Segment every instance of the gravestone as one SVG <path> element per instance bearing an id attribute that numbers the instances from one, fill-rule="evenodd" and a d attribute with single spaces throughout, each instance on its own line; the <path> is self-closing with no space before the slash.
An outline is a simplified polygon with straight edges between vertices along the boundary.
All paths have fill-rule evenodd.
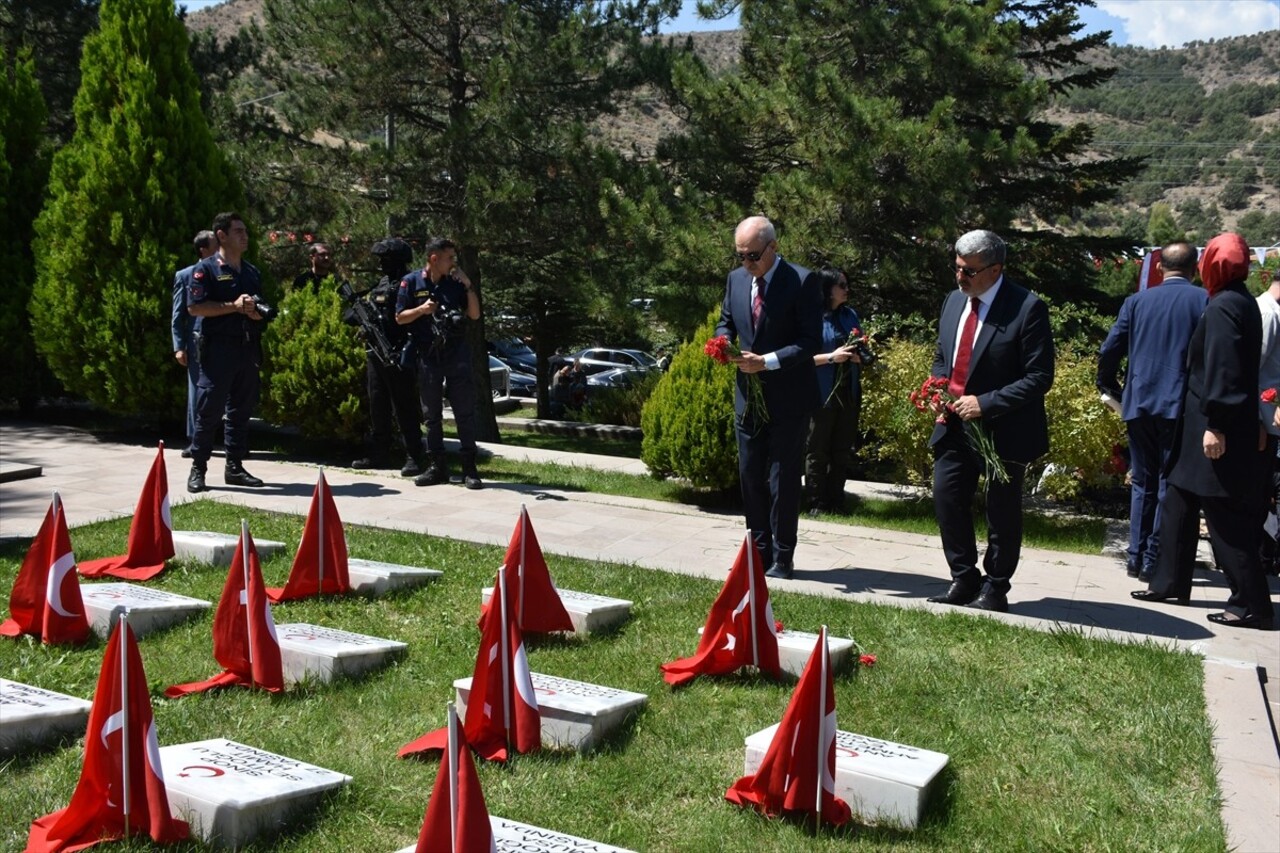
<path id="1" fill-rule="evenodd" d="M 239 536 L 209 531 L 180 531 L 174 530 L 172 536 L 176 558 L 193 560 L 223 567 L 229 567 L 239 543 Z M 284 542 L 254 538 L 254 545 L 260 560 L 265 560 L 286 547 Z"/>
<path id="2" fill-rule="evenodd" d="M 27 748 L 55 741 L 67 734 L 81 735 L 85 733 L 91 702 L 49 690 L 0 678 L 0 758 L 6 758 L 17 754 Z"/>
<path id="3" fill-rule="evenodd" d="M 541 744 L 552 749 L 571 748 L 586 753 L 648 703 L 646 695 L 534 672 L 531 678 L 539 708 L 541 723 Z M 455 680 L 459 716 L 464 720 L 472 678 Z"/>
<path id="4" fill-rule="evenodd" d="M 349 776 L 225 739 L 214 739 L 159 748 L 160 756 L 172 816 L 189 822 L 193 836 L 219 846 L 239 848 L 263 833 L 272 832 L 287 825 L 295 815 L 312 810 L 322 795 L 352 781 Z"/>
<path id="5" fill-rule="evenodd" d="M 632 853 L 625 849 L 538 827 L 490 814 L 490 822 L 496 849 L 500 853 L 577 853 Z M 396 853 L 414 853 L 417 845 L 409 845 Z"/>
<path id="6" fill-rule="evenodd" d="M 127 610 L 129 614 L 129 624 L 138 638 L 200 615 L 212 606 L 210 602 L 131 583 L 113 582 L 109 583 L 81 583 L 81 594 L 91 629 L 104 640 L 108 638 L 121 613 Z"/>
<path id="7" fill-rule="evenodd" d="M 633 602 L 625 600 L 570 590 L 556 589 L 561 601 L 570 617 L 575 632 L 585 634 L 593 633 L 610 629 L 628 620 Z M 492 597 L 492 587 L 487 587 L 482 590 L 482 604 L 487 605 Z"/>
<path id="8" fill-rule="evenodd" d="M 777 636 L 780 667 L 783 673 L 797 679 L 801 676 L 818 639 L 818 634 L 786 630 L 781 630 Z M 828 646 L 832 672 L 837 673 L 844 671 L 851 663 L 854 644 L 852 640 L 828 635 Z M 703 628 L 698 628 L 698 635 L 703 634 Z"/>
<path id="9" fill-rule="evenodd" d="M 909 829 L 917 828 L 935 779 L 949 761 L 948 755 L 839 730 L 836 736 L 835 794 L 848 804 L 854 815 L 863 823 L 896 826 Z M 768 749 L 777 728 L 776 724 L 746 738 L 745 774 L 754 774 Z"/>
<path id="10" fill-rule="evenodd" d="M 421 586 L 442 576 L 442 572 L 438 570 L 412 567 L 389 563 L 355 558 L 348 558 L 348 575 L 350 586 L 353 592 L 377 596 L 393 590 Z"/>
<path id="11" fill-rule="evenodd" d="M 349 677 L 383 665 L 396 655 L 402 654 L 407 648 L 407 643 L 359 634 L 331 628 L 300 623 L 276 625 L 276 633 L 281 652 L 285 684 L 293 684 L 308 678 L 327 683 L 341 676 Z"/>

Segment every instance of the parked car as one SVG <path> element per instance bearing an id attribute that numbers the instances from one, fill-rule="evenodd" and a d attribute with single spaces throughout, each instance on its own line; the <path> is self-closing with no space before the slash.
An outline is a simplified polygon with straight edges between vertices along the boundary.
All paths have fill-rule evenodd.
<path id="1" fill-rule="evenodd" d="M 588 394 L 607 388 L 624 388 L 630 386 L 647 375 L 648 371 L 643 369 L 621 367 L 623 368 L 610 368 L 587 376 Z"/>
<path id="2" fill-rule="evenodd" d="M 536 374 L 537 361 L 535 352 L 518 338 L 511 337 L 488 342 L 487 346 L 490 354 L 500 360 L 514 371 L 530 374 Z"/>
<path id="3" fill-rule="evenodd" d="M 638 350 L 602 348 L 587 348 L 569 356 L 568 360 L 577 360 L 588 375 L 615 368 L 626 368 L 644 370 L 657 369 L 657 361 L 653 356 Z"/>
<path id="4" fill-rule="evenodd" d="M 509 393 L 511 397 L 536 398 L 537 379 L 535 375 L 512 370 L 509 377 Z"/>
<path id="5" fill-rule="evenodd" d="M 497 398 L 510 396 L 510 378 L 511 372 L 510 368 L 494 356 L 489 355 L 489 368 L 491 391 L 493 397 Z"/>

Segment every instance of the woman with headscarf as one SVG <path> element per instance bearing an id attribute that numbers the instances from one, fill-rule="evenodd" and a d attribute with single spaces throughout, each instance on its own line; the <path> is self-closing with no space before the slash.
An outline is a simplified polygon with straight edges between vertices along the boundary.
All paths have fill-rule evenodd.
<path id="1" fill-rule="evenodd" d="M 1256 302 L 1245 287 L 1249 266 L 1249 248 L 1241 236 L 1229 233 L 1211 239 L 1200 261 L 1200 276 L 1210 300 L 1191 340 L 1187 356 L 1188 375 L 1185 400 L 1163 505 L 1159 561 L 1149 588 L 1131 593 L 1135 600 L 1189 604 L 1200 507 L 1204 509 L 1215 561 L 1226 577 L 1232 592 L 1223 612 L 1209 614 L 1208 620 L 1224 626 L 1273 629 L 1274 612 L 1258 554 L 1259 536 L 1266 510 L 1265 432 L 1259 421 L 1257 402 L 1262 319 Z"/>
<path id="2" fill-rule="evenodd" d="M 810 422 L 805 461 L 805 489 L 811 515 L 824 511 L 838 512 L 843 508 L 844 484 L 858 434 L 861 400 L 861 360 L 857 346 L 849 344 L 850 333 L 859 328 L 860 321 L 856 312 L 849 304 L 849 282 L 844 272 L 834 269 L 824 269 L 818 273 L 824 300 L 822 346 L 814 357 L 821 404 Z"/>

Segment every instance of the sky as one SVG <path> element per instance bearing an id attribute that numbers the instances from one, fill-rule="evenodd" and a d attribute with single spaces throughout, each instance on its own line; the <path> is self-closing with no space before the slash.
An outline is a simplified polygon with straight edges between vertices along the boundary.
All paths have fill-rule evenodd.
<path id="1" fill-rule="evenodd" d="M 1280 0 L 1095 0 L 1097 7 L 1081 9 L 1081 19 L 1086 25 L 1085 34 L 1110 28 L 1113 44 L 1157 48 L 1162 46 L 1177 47 L 1190 41 L 1250 34 L 1271 30 L 1280 30 Z M 737 16 L 718 21 L 702 21 L 697 18 L 694 0 L 685 0 L 682 14 L 661 29 L 667 33 L 737 28 Z M 217 4 L 223 0 L 179 0 L 192 12 Z"/>

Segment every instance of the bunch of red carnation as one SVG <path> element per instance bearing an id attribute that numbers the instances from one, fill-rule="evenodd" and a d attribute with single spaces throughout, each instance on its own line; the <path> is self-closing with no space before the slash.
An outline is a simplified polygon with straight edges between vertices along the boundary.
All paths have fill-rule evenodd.
<path id="1" fill-rule="evenodd" d="M 748 374 L 747 414 L 756 428 L 770 420 L 759 374 Z M 704 346 L 704 352 L 719 364 L 725 365 L 732 364 L 731 359 L 742 355 L 742 350 L 731 342 L 727 336 L 719 335 L 709 339 Z"/>
<path id="2" fill-rule="evenodd" d="M 924 379 L 919 389 L 912 391 L 909 396 L 910 401 L 918 411 L 936 413 L 936 423 L 945 423 L 946 411 L 952 401 L 950 394 L 946 390 L 948 386 L 948 379 L 944 377 L 931 377 Z"/>
<path id="3" fill-rule="evenodd" d="M 909 399 L 918 411 L 933 413 L 937 424 L 945 423 L 949 412 L 954 412 L 953 404 L 956 398 L 948 391 L 949 380 L 945 377 L 931 377 L 925 379 L 919 388 L 909 393 Z M 1009 482 L 1009 475 L 995 447 L 994 438 L 983 426 L 980 419 L 960 422 L 970 445 L 982 460 L 987 477 L 1003 483 Z"/>
<path id="4" fill-rule="evenodd" d="M 1267 388 L 1262 391 L 1260 395 L 1260 400 L 1265 403 L 1272 404 L 1276 404 L 1278 397 L 1280 397 L 1280 392 L 1275 388 Z"/>

